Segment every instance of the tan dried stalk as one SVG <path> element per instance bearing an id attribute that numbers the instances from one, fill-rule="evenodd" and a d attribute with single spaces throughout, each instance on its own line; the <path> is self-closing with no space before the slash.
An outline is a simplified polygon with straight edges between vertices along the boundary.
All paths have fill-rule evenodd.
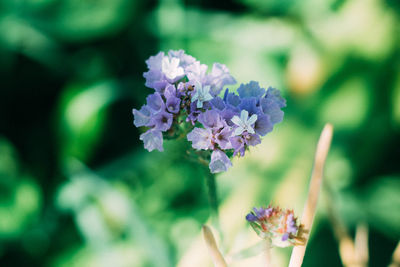
<path id="1" fill-rule="evenodd" d="M 357 262 L 357 266 L 368 267 L 369 257 L 368 234 L 368 227 L 365 223 L 361 223 L 357 225 L 355 239 L 355 257 Z"/>
<path id="2" fill-rule="evenodd" d="M 333 126 L 330 124 L 326 124 L 321 134 L 317 147 L 315 156 L 314 165 L 311 177 L 308 196 L 304 207 L 303 214 L 301 220 L 301 224 L 303 225 L 304 229 L 308 229 L 308 233 L 304 235 L 306 239 L 304 246 L 295 246 L 293 249 L 289 264 L 289 267 L 300 267 L 303 261 L 306 249 L 307 244 L 315 214 L 318 199 L 322 182 L 324 165 L 330 146 L 332 138 L 333 132 Z"/>
<path id="3" fill-rule="evenodd" d="M 202 228 L 203 236 L 210 254 L 213 262 L 216 267 L 227 267 L 226 261 L 221 253 L 218 248 L 214 237 L 211 230 L 208 226 L 204 225 Z"/>
<path id="4" fill-rule="evenodd" d="M 400 265 L 400 240 L 392 256 L 392 261 L 388 267 L 399 267 Z"/>

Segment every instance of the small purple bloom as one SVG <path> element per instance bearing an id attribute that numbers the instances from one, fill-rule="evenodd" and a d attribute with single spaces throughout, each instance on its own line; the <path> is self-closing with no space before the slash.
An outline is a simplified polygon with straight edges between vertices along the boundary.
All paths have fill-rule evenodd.
<path id="1" fill-rule="evenodd" d="M 215 141 L 219 146 L 220 148 L 225 150 L 230 149 L 232 149 L 232 145 L 230 142 L 229 138 L 231 137 L 232 133 L 232 132 L 229 127 L 224 127 L 224 128 L 215 134 Z"/>
<path id="2" fill-rule="evenodd" d="M 205 112 L 200 114 L 198 118 L 198 121 L 203 124 L 203 126 L 207 128 L 218 129 L 219 129 L 225 126 L 224 125 L 221 118 L 219 114 L 216 110 L 206 110 Z"/>
<path id="3" fill-rule="evenodd" d="M 225 109 L 225 104 L 223 100 L 219 97 L 216 97 L 214 98 L 210 101 L 211 107 L 221 111 Z"/>
<path id="4" fill-rule="evenodd" d="M 187 140 L 192 142 L 192 147 L 198 150 L 204 149 L 203 150 L 211 149 L 213 148 L 212 143 L 212 133 L 210 129 L 204 129 L 195 127 L 187 136 Z"/>
<path id="5" fill-rule="evenodd" d="M 162 133 L 159 131 L 153 130 L 149 130 L 144 133 L 140 135 L 140 141 L 141 139 L 144 143 L 144 148 L 148 150 L 150 152 L 155 149 L 161 151 L 163 151 L 163 140 Z"/>
<path id="6" fill-rule="evenodd" d="M 256 123 L 255 121 L 254 129 L 257 135 L 264 136 L 268 133 L 271 132 L 273 128 L 273 124 L 271 123 L 270 118 L 268 115 L 263 114 L 259 114 Z"/>
<path id="7" fill-rule="evenodd" d="M 261 143 L 261 141 L 260 137 L 256 134 L 244 134 L 243 139 L 244 137 L 245 144 L 251 146 L 255 146 Z"/>
<path id="8" fill-rule="evenodd" d="M 146 98 L 147 102 L 147 106 L 151 109 L 153 114 L 159 112 L 164 109 L 164 102 L 161 96 L 158 92 L 155 93 L 150 95 Z"/>
<path id="9" fill-rule="evenodd" d="M 150 125 L 153 126 L 154 126 L 155 129 L 159 131 L 166 131 L 170 129 L 172 124 L 173 119 L 173 115 L 167 112 L 163 111 L 161 111 L 153 116 L 151 119 Z"/>
<path id="10" fill-rule="evenodd" d="M 250 222 L 253 222 L 258 220 L 258 218 L 252 213 L 250 213 L 246 215 L 246 220 Z"/>
<path id="11" fill-rule="evenodd" d="M 233 107 L 237 107 L 241 102 L 241 101 L 240 97 L 233 93 L 229 93 L 225 94 L 224 100 L 226 103 L 227 104 L 232 106 Z"/>
<path id="12" fill-rule="evenodd" d="M 137 127 L 146 126 L 149 124 L 150 120 L 151 112 L 149 108 L 145 105 L 143 105 L 140 110 L 133 109 L 134 121 L 134 125 Z"/>
<path id="13" fill-rule="evenodd" d="M 269 87 L 265 96 L 265 98 L 270 99 L 277 103 L 280 108 L 286 107 L 286 100 L 281 96 L 280 91 L 275 88 Z"/>
<path id="14" fill-rule="evenodd" d="M 193 57 L 189 55 L 185 54 L 184 50 L 180 49 L 182 50 L 171 50 L 168 52 L 168 56 L 172 58 L 172 57 L 179 58 L 180 62 L 180 66 L 181 66 L 184 68 L 196 62 L 196 59 Z"/>
<path id="15" fill-rule="evenodd" d="M 168 84 L 165 89 L 163 93 L 165 97 L 166 98 L 173 97 L 177 97 L 177 91 L 174 85 L 172 84 Z"/>
<path id="16" fill-rule="evenodd" d="M 211 86 L 211 91 L 210 91 L 213 96 L 217 96 L 221 91 L 225 85 L 229 85 L 237 83 L 236 82 L 236 80 L 230 75 L 229 70 L 224 64 L 216 63 L 214 63 L 211 72 L 208 77 L 208 84 L 212 85 Z"/>
<path id="17" fill-rule="evenodd" d="M 229 159 L 225 153 L 220 150 L 214 150 L 211 155 L 211 160 L 209 166 L 211 173 L 217 173 L 225 171 L 227 171 L 232 165 L 231 161 Z"/>
<path id="18" fill-rule="evenodd" d="M 260 108 L 257 104 L 257 99 L 253 97 L 248 97 L 250 98 L 245 98 L 241 100 L 241 102 L 238 106 L 240 110 L 244 110 L 248 111 L 249 115 L 257 114 L 257 115 L 263 112 L 261 106 Z"/>
<path id="19" fill-rule="evenodd" d="M 258 82 L 252 81 L 248 82 L 250 83 L 245 84 L 241 84 L 237 91 L 239 94 L 240 98 L 252 97 L 259 98 L 263 96 L 266 90 L 260 87 Z"/>
<path id="20" fill-rule="evenodd" d="M 203 64 L 202 64 L 198 61 L 195 62 L 186 68 L 187 76 L 189 81 L 198 81 L 203 83 L 206 79 L 207 65 Z"/>
<path id="21" fill-rule="evenodd" d="M 234 150 L 234 156 L 238 154 L 241 156 L 244 156 L 245 154 L 245 143 L 242 137 L 240 136 L 234 136 L 229 139 L 232 145 L 232 147 Z"/>
<path id="22" fill-rule="evenodd" d="M 177 114 L 178 113 L 180 109 L 180 105 L 181 101 L 180 98 L 178 98 L 174 96 L 170 96 L 169 98 L 168 96 L 166 103 L 166 107 L 169 112 Z"/>

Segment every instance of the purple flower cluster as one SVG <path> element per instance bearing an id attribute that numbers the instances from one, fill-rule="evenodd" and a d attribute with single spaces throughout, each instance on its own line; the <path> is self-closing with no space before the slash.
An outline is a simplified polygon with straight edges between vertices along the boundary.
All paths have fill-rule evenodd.
<path id="1" fill-rule="evenodd" d="M 280 247 L 284 247 L 292 245 L 299 245 L 304 240 L 299 236 L 301 231 L 299 231 L 300 227 L 297 223 L 297 219 L 294 215 L 293 210 L 283 210 L 278 207 L 274 207 L 268 206 L 268 208 L 255 208 L 246 216 L 246 220 L 250 223 L 252 227 L 260 237 L 268 239 L 275 245 Z"/>
<path id="2" fill-rule="evenodd" d="M 183 50 L 175 51 L 170 50 L 166 55 L 163 51 L 145 61 L 149 69 L 144 75 L 147 87 L 153 88 L 155 92 L 147 97 L 147 103 L 139 110 L 133 109 L 134 123 L 137 127 L 145 126 L 149 129 L 140 136 L 145 148 L 150 151 L 156 149 L 163 152 L 163 135 L 174 136 L 184 122 L 188 123 L 192 129 L 187 135 L 187 139 L 192 142 L 192 147 L 198 150 L 208 150 L 212 152 L 209 166 L 212 173 L 226 171 L 232 164 L 227 154 L 243 156 L 247 148 L 261 143 L 260 137 L 273 130 L 273 125 L 283 120 L 283 111 L 280 109 L 286 106 L 285 100 L 280 96 L 280 92 L 272 87 L 266 90 L 253 81 L 247 84 L 241 84 L 237 90 L 238 94 L 233 93 L 226 89 L 222 98 L 219 95 L 225 85 L 236 84 L 235 79 L 231 76 L 227 67 L 222 64 L 214 63 L 209 74 L 207 65 L 201 63 L 191 56 L 185 54 Z"/>

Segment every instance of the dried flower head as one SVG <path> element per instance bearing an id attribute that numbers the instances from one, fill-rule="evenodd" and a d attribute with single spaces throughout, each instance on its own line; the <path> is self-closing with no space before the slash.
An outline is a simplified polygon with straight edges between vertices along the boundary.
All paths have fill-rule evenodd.
<path id="1" fill-rule="evenodd" d="M 261 207 L 259 208 L 254 208 L 246 217 L 246 219 L 259 236 L 264 239 L 270 240 L 272 245 L 280 247 L 285 247 L 293 245 L 303 245 L 305 241 L 301 234 L 306 233 L 300 224 L 299 226 L 292 210 L 288 210 L 277 207 L 272 207 L 271 205 L 266 208 Z"/>

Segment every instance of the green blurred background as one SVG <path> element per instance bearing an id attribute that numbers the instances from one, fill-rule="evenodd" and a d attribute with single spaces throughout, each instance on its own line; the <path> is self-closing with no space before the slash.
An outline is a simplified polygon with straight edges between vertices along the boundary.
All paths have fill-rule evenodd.
<path id="1" fill-rule="evenodd" d="M 243 159 L 235 159 L 231 170 L 217 177 L 225 252 L 235 252 L 258 241 L 256 236 L 243 218 L 253 206 L 267 205 L 271 201 L 301 213 L 306 194 L 317 139 L 325 122 L 331 122 L 336 129 L 326 168 L 326 179 L 332 187 L 335 208 L 353 236 L 357 223 L 364 222 L 369 228 L 370 266 L 386 266 L 400 235 L 400 3 L 396 0 L 224 0 L 169 0 L 149 1 L 115 0 L 0 0 L 0 266 L 212 266 L 200 234 L 201 226 L 209 220 L 209 211 L 204 180 L 208 170 L 185 159 L 185 151 L 191 146 L 185 141 L 167 141 L 163 153 L 145 151 L 139 139 L 140 130 L 133 126 L 131 109 L 140 107 L 151 90 L 144 86 L 145 59 L 161 50 L 182 49 L 208 65 L 217 62 L 225 63 L 239 83 L 257 79 L 263 87 L 272 86 L 281 90 L 287 101 L 284 121 Z M 338 247 L 326 211 L 326 198 L 322 197 L 303 266 L 341 266 Z M 288 263 L 290 249 L 277 250 L 273 252 L 278 267 Z M 256 266 L 249 259 L 232 266 Z"/>

